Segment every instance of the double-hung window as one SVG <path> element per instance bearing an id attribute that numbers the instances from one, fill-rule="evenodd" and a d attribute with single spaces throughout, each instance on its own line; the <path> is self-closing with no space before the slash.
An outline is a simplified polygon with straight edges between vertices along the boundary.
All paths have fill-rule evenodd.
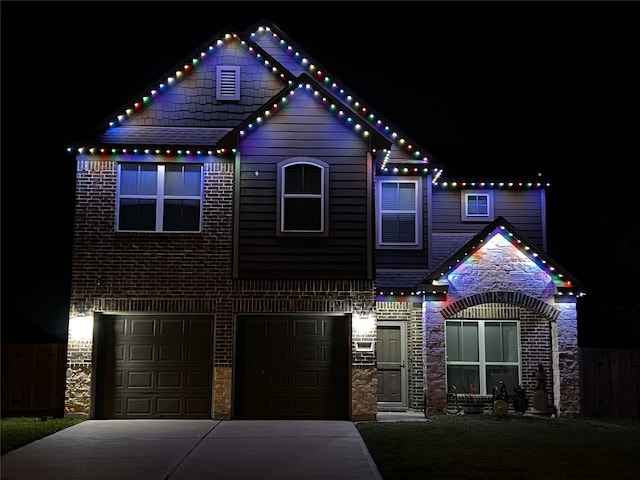
<path id="1" fill-rule="evenodd" d="M 398 179 L 378 178 L 377 183 L 377 247 L 404 248 L 422 248 L 422 226 L 421 191 L 419 179 Z"/>
<path id="2" fill-rule="evenodd" d="M 278 220 L 278 235 L 306 235 L 323 236 L 327 235 L 328 164 L 316 159 L 298 157 L 281 162 L 278 166 L 278 195 L 279 199 Z"/>
<path id="3" fill-rule="evenodd" d="M 493 191 L 462 190 L 461 206 L 462 208 L 461 216 L 463 221 L 494 221 L 493 202 Z"/>
<path id="4" fill-rule="evenodd" d="M 494 388 L 502 380 L 507 387 L 507 391 L 512 393 L 514 388 L 519 384 L 520 368 L 518 321 L 468 320 L 446 321 L 446 336 L 445 340 L 447 369 L 447 385 L 449 393 L 470 393 L 470 384 L 475 384 L 478 388 L 478 393 L 488 395 L 492 394 Z"/>
<path id="5" fill-rule="evenodd" d="M 120 163 L 118 167 L 117 210 L 117 231 L 178 232 L 199 232 L 201 228 L 202 196 L 202 165 L 191 164 Z"/>

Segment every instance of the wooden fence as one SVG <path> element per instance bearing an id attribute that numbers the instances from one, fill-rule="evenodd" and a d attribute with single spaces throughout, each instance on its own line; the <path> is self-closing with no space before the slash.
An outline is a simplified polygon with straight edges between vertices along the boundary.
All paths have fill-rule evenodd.
<path id="1" fill-rule="evenodd" d="M 2 376 L 1 413 L 2 417 L 31 416 L 50 416 L 62 418 L 64 414 L 64 409 L 66 358 L 66 344 L 60 343 L 16 344 L 2 343 L 2 364 L 1 368 Z"/>
<path id="2" fill-rule="evenodd" d="M 640 420 L 640 349 L 580 348 L 582 415 L 592 417 Z"/>

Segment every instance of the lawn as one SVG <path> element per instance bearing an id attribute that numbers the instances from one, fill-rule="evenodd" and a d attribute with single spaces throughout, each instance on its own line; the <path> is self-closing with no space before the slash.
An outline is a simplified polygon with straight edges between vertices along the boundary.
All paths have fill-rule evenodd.
<path id="1" fill-rule="evenodd" d="M 636 421 L 615 421 L 602 419 L 568 418 L 555 418 L 532 416 L 479 414 L 475 415 L 449 415 L 435 416 L 426 422 L 398 422 L 394 423 L 360 422 L 356 425 L 385 480 L 478 480 L 533 480 L 640 479 L 640 423 Z"/>
<path id="2" fill-rule="evenodd" d="M 74 419 L 54 418 L 44 417 L 44 421 L 41 417 L 13 417 L 0 419 L 1 454 L 2 455 L 17 448 L 83 421 L 82 419 Z"/>

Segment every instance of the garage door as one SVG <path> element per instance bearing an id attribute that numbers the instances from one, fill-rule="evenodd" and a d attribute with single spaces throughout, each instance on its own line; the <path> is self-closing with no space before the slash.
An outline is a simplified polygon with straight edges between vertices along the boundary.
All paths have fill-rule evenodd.
<path id="1" fill-rule="evenodd" d="M 96 397 L 104 401 L 97 403 L 96 416 L 104 418 L 211 418 L 213 321 L 211 317 L 197 316 L 116 315 L 102 317 L 99 323 L 100 345 L 106 345 L 106 349 L 98 349 L 98 373 L 104 372 L 104 376 L 98 375 L 95 379 L 100 383 Z"/>
<path id="2" fill-rule="evenodd" d="M 236 320 L 236 356 L 234 408 L 234 419 L 348 419 L 349 407 L 349 364 L 350 320 L 348 316 L 287 316 L 238 316 Z"/>

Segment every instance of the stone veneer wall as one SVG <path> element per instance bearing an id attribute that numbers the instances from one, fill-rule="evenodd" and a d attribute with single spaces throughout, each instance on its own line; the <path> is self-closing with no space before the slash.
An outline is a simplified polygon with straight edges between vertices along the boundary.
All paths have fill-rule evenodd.
<path id="1" fill-rule="evenodd" d="M 581 414 L 580 371 L 580 364 L 576 315 L 576 303 L 562 303 L 557 305 L 561 313 L 558 320 L 552 324 L 553 356 L 553 402 L 558 416 L 573 417 Z"/>

